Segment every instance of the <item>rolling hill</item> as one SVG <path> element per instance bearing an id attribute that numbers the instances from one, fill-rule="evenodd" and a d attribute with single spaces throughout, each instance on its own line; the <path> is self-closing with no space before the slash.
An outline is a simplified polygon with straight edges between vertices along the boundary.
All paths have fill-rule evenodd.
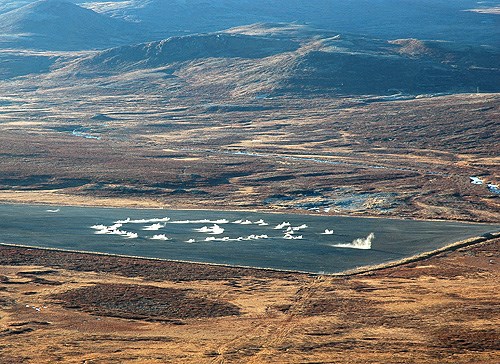
<path id="1" fill-rule="evenodd" d="M 181 80 L 191 87 L 189 91 L 205 93 L 217 85 L 218 92 L 225 90 L 228 94 L 265 93 L 310 95 L 315 94 L 346 95 L 371 95 L 475 92 L 478 88 L 483 92 L 498 92 L 500 83 L 500 72 L 497 66 L 499 53 L 497 48 L 486 46 L 466 46 L 452 42 L 434 41 L 425 41 L 414 39 L 385 40 L 347 34 L 338 34 L 285 24 L 260 24 L 232 29 L 227 32 L 169 38 L 163 41 L 109 49 L 71 62 L 57 72 L 71 74 L 75 77 L 98 77 L 134 72 L 164 71 L 177 80 Z"/>
<path id="2" fill-rule="evenodd" d="M 46 50 L 74 50 L 106 48 L 118 45 L 125 44 L 140 40 L 137 25 L 120 19 L 115 19 L 78 6 L 71 2 L 60 0 L 42 0 L 23 6 L 0 15 L 0 48 L 28 48 Z"/>

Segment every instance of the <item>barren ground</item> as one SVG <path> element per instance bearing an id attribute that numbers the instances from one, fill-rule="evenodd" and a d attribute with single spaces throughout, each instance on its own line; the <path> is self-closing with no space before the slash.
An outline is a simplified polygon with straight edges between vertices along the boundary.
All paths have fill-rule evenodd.
<path id="1" fill-rule="evenodd" d="M 499 263 L 500 240 L 496 239 L 414 263 L 350 277 L 315 276 L 258 270 L 177 263 L 7 247 L 0 247 L 0 363 L 167 363 L 414 363 L 494 363 L 500 360 L 498 307 L 500 302 L 497 286 L 500 274 Z"/>
<path id="2" fill-rule="evenodd" d="M 0 85 L 0 202 L 179 208 L 256 209 L 313 213 L 500 222 L 499 196 L 486 188 L 486 183 L 500 184 L 499 157 L 499 94 L 462 94 L 391 101 L 375 97 L 326 97 L 296 98 L 284 96 L 256 99 L 220 91 L 205 78 L 206 92 L 192 93 L 189 88 L 177 94 L 164 87 L 159 73 L 126 76 L 142 87 L 130 88 L 126 80 L 99 80 L 85 80 L 43 85 L 20 79 Z M 370 363 L 489 363 L 500 362 L 498 295 L 500 239 L 406 265 L 348 277 L 313 276 L 257 270 L 0 247 L 0 363 L 9 363 Z M 484 179 L 484 185 L 471 184 L 471 175 Z"/>
<path id="3" fill-rule="evenodd" d="M 388 216 L 492 222 L 500 220 L 498 195 L 488 190 L 486 183 L 500 184 L 498 165 L 498 94 L 493 94 L 446 96 L 387 102 L 361 102 L 355 98 L 298 100 L 290 99 L 262 100 L 263 109 L 237 111 L 203 110 L 199 106 L 187 107 L 173 102 L 167 116 L 133 103 L 137 113 L 128 119 L 107 121 L 75 121 L 72 113 L 62 115 L 60 110 L 49 111 L 62 116 L 60 120 L 36 116 L 36 122 L 27 122 L 26 118 L 37 110 L 27 108 L 4 113 L 5 120 L 0 126 L 0 201 L 40 203 L 180 208 L 257 209 L 355 215 Z M 91 136 L 101 136 L 100 140 L 72 135 L 71 131 L 83 125 Z M 472 185 L 469 176 L 479 176 L 485 181 L 483 185 Z"/>

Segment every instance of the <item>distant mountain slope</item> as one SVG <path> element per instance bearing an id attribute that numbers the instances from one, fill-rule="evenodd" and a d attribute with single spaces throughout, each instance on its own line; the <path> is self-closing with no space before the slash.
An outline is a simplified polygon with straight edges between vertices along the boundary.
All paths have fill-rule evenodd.
<path id="1" fill-rule="evenodd" d="M 449 40 L 468 43 L 493 44 L 500 42 L 499 18 L 495 15 L 474 13 L 466 10 L 478 7 L 478 0 L 289 0 L 131 0 L 127 1 L 98 1 L 88 2 L 83 5 L 105 14 L 138 21 L 148 26 L 151 33 L 157 36 L 165 36 L 218 31 L 232 27 L 259 22 L 296 22 L 322 28 L 384 38 L 412 38 Z"/>
<path id="2" fill-rule="evenodd" d="M 139 69 L 154 68 L 167 66 L 173 63 L 191 61 L 198 59 L 219 58 L 242 58 L 255 59 L 267 57 L 285 52 L 296 51 L 300 46 L 298 42 L 288 39 L 283 39 L 251 36 L 240 34 L 214 33 L 178 37 L 174 37 L 161 41 L 115 48 L 103 51 L 82 60 L 76 66 L 83 70 L 114 73 Z"/>
<path id="3" fill-rule="evenodd" d="M 31 3 L 33 1 L 25 0 L 0 0 L 0 14 L 4 13 Z"/>
<path id="4" fill-rule="evenodd" d="M 70 2 L 62 0 L 42 0 L 24 6 L 0 15 L 0 47 L 6 47 L 13 48 L 17 47 L 54 50 L 76 50 L 94 48 L 105 48 L 130 42 L 138 39 L 136 25 L 119 19 L 114 19 L 76 5 Z"/>
<path id="5" fill-rule="evenodd" d="M 483 92 L 500 92 L 500 71 L 498 66 L 499 52 L 497 48 L 486 46 L 466 46 L 452 42 L 424 41 L 415 39 L 383 40 L 351 35 L 335 35 L 293 25 L 264 25 L 260 24 L 230 30 L 226 33 L 218 33 L 171 38 L 164 41 L 110 49 L 75 61 L 58 71 L 87 77 L 118 75 L 131 71 L 164 70 L 173 77 L 184 80 L 193 92 L 208 92 L 217 83 L 218 92 L 238 93 L 271 92 L 278 94 L 299 94 L 306 95 L 318 93 L 337 94 L 386 94 L 403 93 L 407 94 L 436 93 L 474 92 L 479 88 Z"/>
<path id="6" fill-rule="evenodd" d="M 49 72 L 51 67 L 57 61 L 57 57 L 49 55 L 46 56 L 29 54 L 19 54 L 7 52 L 0 52 L 0 81 L 6 79 L 32 74 L 36 74 Z"/>
<path id="7" fill-rule="evenodd" d="M 295 66 L 286 83 L 285 91 L 294 91 L 299 89 L 305 92 L 337 92 L 353 94 L 373 94 L 406 93 L 412 94 L 429 93 L 475 92 L 478 88 L 484 92 L 500 92 L 500 72 L 498 61 L 500 54 L 497 49 L 486 47 L 461 46 L 451 42 L 421 41 L 414 39 L 403 39 L 392 41 L 377 40 L 347 36 L 340 36 L 322 41 L 322 46 L 312 50 L 298 57 Z"/>

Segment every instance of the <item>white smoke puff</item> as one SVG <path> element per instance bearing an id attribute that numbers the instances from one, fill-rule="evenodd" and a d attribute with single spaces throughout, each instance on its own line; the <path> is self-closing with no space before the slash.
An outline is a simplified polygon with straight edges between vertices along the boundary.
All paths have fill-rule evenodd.
<path id="1" fill-rule="evenodd" d="M 285 227 L 289 227 L 291 224 L 288 222 L 282 222 L 282 223 L 275 226 L 274 229 L 279 230 L 279 229 L 283 229 Z"/>
<path id="2" fill-rule="evenodd" d="M 90 227 L 93 229 L 100 230 L 104 230 L 108 228 L 106 225 L 98 224 L 99 225 L 94 225 Z"/>
<path id="3" fill-rule="evenodd" d="M 371 233 L 365 238 L 359 238 L 352 241 L 352 243 L 346 244 L 338 244 L 332 245 L 336 247 L 347 248 L 358 249 L 367 250 L 371 249 L 372 243 L 375 237 L 375 233 Z"/>
<path id="4" fill-rule="evenodd" d="M 214 224 L 211 229 L 211 233 L 210 231 L 209 234 L 219 235 L 223 233 L 225 230 L 225 229 L 216 224 Z"/>
<path id="5" fill-rule="evenodd" d="M 130 218 L 126 219 L 128 220 L 122 220 L 124 221 L 123 222 L 137 224 L 151 223 L 155 223 L 166 222 L 170 221 L 170 218 L 168 217 L 164 217 L 162 218 L 158 218 L 142 219 L 130 220 Z M 121 220 L 116 222 L 122 222 Z"/>
<path id="6" fill-rule="evenodd" d="M 292 230 L 295 231 L 299 231 L 303 229 L 308 228 L 308 225 L 304 224 L 301 225 L 296 227 L 292 227 Z"/>
<path id="7" fill-rule="evenodd" d="M 219 235 L 223 233 L 226 230 L 217 224 L 214 224 L 214 225 L 210 227 L 205 226 L 201 227 L 203 228 L 195 229 L 195 231 L 203 233 L 207 233 L 215 235 Z"/>
<path id="8" fill-rule="evenodd" d="M 159 240 L 166 241 L 171 240 L 164 234 L 157 234 L 159 235 L 155 235 L 149 239 L 153 240 Z"/>
<path id="9" fill-rule="evenodd" d="M 109 231 L 106 226 L 104 229 L 99 230 L 94 233 L 97 234 L 102 235 L 104 234 L 108 234 Z"/>
<path id="10" fill-rule="evenodd" d="M 201 219 L 203 220 L 179 220 L 169 221 L 169 223 L 174 224 L 192 224 L 211 223 L 226 223 L 226 220 L 224 219 L 218 220 L 212 221 L 214 220 L 205 219 Z"/>
<path id="11" fill-rule="evenodd" d="M 206 226 L 204 226 L 201 228 L 194 229 L 195 231 L 203 233 L 207 233 L 211 231 L 212 231 L 210 227 Z"/>
<path id="12" fill-rule="evenodd" d="M 161 228 L 165 227 L 165 224 L 157 223 L 147 226 L 144 227 L 143 230 L 148 231 L 156 231 L 160 229 Z"/>

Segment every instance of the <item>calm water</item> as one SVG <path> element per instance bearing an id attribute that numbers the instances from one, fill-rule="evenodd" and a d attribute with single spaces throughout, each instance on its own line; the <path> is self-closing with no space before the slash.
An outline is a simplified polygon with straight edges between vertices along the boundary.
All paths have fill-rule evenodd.
<path id="1" fill-rule="evenodd" d="M 334 273 L 361 266 L 381 263 L 399 259 L 434 249 L 465 238 L 500 231 L 500 225 L 496 225 L 380 219 L 241 212 L 152 210 L 33 206 L 27 205 L 0 205 L 0 242 L 46 247 L 191 261 L 317 272 Z M 334 245 L 351 244 L 356 239 L 364 239 L 372 233 L 374 237 L 370 249 L 353 249 Z M 114 228 L 124 235 L 106 234 L 95 234 L 113 231 L 108 228 L 119 220 L 128 218 L 135 220 L 156 218 L 163 221 L 129 222 Z M 290 235 L 296 239 L 285 239 L 287 226 L 278 229 L 274 227 L 288 221 L 292 227 L 302 227 Z M 152 240 L 155 234 L 171 240 Z M 334 231 L 332 235 L 324 235 L 325 229 Z M 106 225 L 108 230 L 98 226 L 94 225 Z M 155 230 L 142 230 L 148 227 Z"/>

